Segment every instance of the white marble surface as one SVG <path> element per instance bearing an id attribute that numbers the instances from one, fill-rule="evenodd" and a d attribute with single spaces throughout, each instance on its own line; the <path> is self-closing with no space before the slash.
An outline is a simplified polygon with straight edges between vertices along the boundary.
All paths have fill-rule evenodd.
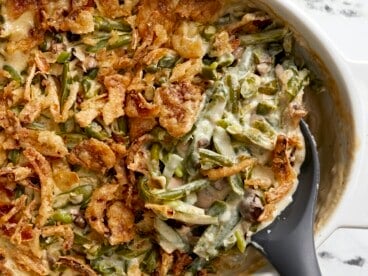
<path id="1" fill-rule="evenodd" d="M 357 81 L 364 83 L 368 87 L 368 0 L 287 0 L 297 2 L 309 16 L 315 20 L 330 38 L 346 61 L 351 65 L 352 70 L 359 68 L 359 72 L 356 71 Z M 334 232 L 317 250 L 321 271 L 323 276 L 364 276 L 368 275 L 368 229 L 356 229 L 342 228 Z"/>

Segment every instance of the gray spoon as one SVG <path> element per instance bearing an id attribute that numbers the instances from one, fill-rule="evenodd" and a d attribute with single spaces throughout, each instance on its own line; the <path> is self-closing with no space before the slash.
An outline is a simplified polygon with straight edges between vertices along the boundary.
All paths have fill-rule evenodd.
<path id="1" fill-rule="evenodd" d="M 306 157 L 300 171 L 298 187 L 293 196 L 293 201 L 279 216 L 274 222 L 264 229 L 252 236 L 252 242 L 260 246 L 263 250 L 265 256 L 282 276 L 317 276 L 321 275 L 316 256 L 313 233 L 314 212 L 317 195 L 320 176 L 320 169 L 318 155 L 315 142 L 309 129 L 306 123 L 303 120 L 300 125 L 305 140 L 306 148 Z"/>

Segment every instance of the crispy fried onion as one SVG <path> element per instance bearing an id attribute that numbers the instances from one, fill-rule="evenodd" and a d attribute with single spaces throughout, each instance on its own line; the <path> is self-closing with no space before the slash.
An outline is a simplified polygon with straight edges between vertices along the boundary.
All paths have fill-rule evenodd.
<path id="1" fill-rule="evenodd" d="M 212 169 L 206 170 L 202 170 L 201 173 L 206 176 L 211 180 L 216 180 L 236 174 L 254 165 L 256 161 L 255 159 L 251 158 L 247 158 L 230 167 L 223 167 Z"/>
<path id="2" fill-rule="evenodd" d="M 199 87 L 188 82 L 181 82 L 177 84 L 171 84 L 167 87 L 161 87 L 156 90 L 155 101 L 160 107 L 159 121 L 161 126 L 163 126 L 169 133 L 171 135 L 175 137 L 181 137 L 191 130 L 196 120 L 202 99 L 202 89 Z"/>
<path id="3" fill-rule="evenodd" d="M 5 203 L 1 204 L 0 202 L 0 225 L 2 225 L 8 222 L 12 217 L 16 215 L 24 209 L 26 204 L 27 196 L 23 195 L 11 203 Z"/>
<path id="4" fill-rule="evenodd" d="M 48 266 L 44 263 L 42 261 L 39 257 L 37 257 L 31 252 L 29 248 L 23 245 L 14 245 L 7 241 L 3 239 L 0 240 L 2 247 L 6 249 L 6 254 L 7 259 L 12 260 L 19 269 L 26 272 L 31 272 L 31 275 L 49 275 L 50 271 Z"/>
<path id="5" fill-rule="evenodd" d="M 129 135 L 132 140 L 134 140 L 139 137 L 150 131 L 158 124 L 155 118 L 142 118 L 137 117 L 133 118 L 129 118 Z"/>
<path id="6" fill-rule="evenodd" d="M 127 95 L 125 110 L 125 112 L 128 117 L 135 117 L 146 118 L 155 117 L 159 114 L 159 109 L 158 105 L 148 102 L 141 93 L 133 91 Z"/>
<path id="7" fill-rule="evenodd" d="M 63 246 L 63 250 L 68 250 L 72 248 L 74 241 L 74 233 L 72 229 L 71 225 L 58 225 L 56 226 L 51 226 L 43 227 L 42 230 L 42 237 L 58 236 L 64 239 Z"/>
<path id="8" fill-rule="evenodd" d="M 52 170 L 50 165 L 43 155 L 34 149 L 29 147 L 24 150 L 23 153 L 30 163 L 40 180 L 41 186 L 41 204 L 39 209 L 39 213 L 37 219 L 37 226 L 43 226 L 46 222 L 50 216 L 53 210 L 52 207 L 52 200 L 55 184 L 52 173 Z"/>
<path id="9" fill-rule="evenodd" d="M 86 210 L 86 218 L 91 227 L 98 233 L 108 237 L 110 244 L 114 245 L 130 241 L 134 238 L 134 216 L 131 210 L 127 208 L 125 204 L 121 201 L 123 197 L 123 186 L 115 184 L 105 184 L 93 192 L 91 199 Z M 107 219 L 107 227 L 105 224 L 105 215 Z"/>
<path id="10" fill-rule="evenodd" d="M 120 75 L 116 74 L 116 75 L 109 76 L 104 79 L 104 84 L 108 91 L 108 102 L 104 106 L 102 110 L 103 119 L 105 124 L 109 125 L 117 118 L 125 114 L 123 108 L 125 99 L 126 85 L 126 78 Z"/>
<path id="11" fill-rule="evenodd" d="M 275 204 L 285 197 L 291 190 L 296 179 L 296 173 L 290 163 L 287 151 L 289 146 L 287 137 L 283 135 L 278 135 L 275 148 L 272 154 L 272 170 L 274 174 L 276 180 L 279 186 L 270 188 L 269 190 L 265 192 L 265 199 L 267 203 L 264 207 L 263 213 L 259 216 L 258 221 L 265 221 L 273 219 L 273 213 L 275 209 Z"/>
<path id="12" fill-rule="evenodd" d="M 147 147 L 153 140 L 153 136 L 149 135 L 150 134 L 146 134 L 134 141 L 134 142 L 129 149 L 127 158 L 126 160 L 127 166 L 130 171 L 137 172 L 147 175 L 149 174 L 148 160 L 150 159 L 150 152 Z"/>
<path id="13" fill-rule="evenodd" d="M 58 264 L 60 265 L 64 265 L 79 273 L 79 275 L 88 276 L 97 276 L 96 272 L 87 264 L 85 264 L 82 260 L 75 258 L 71 256 L 60 256 L 58 260 Z"/>
<path id="14" fill-rule="evenodd" d="M 0 169 L 0 184 L 4 185 L 7 184 L 12 183 L 21 182 L 29 177 L 33 174 L 31 169 L 27 167 L 6 167 Z"/>
<path id="15" fill-rule="evenodd" d="M 268 203 L 274 203 L 280 201 L 289 192 L 293 185 L 296 179 L 296 174 L 292 166 L 291 166 L 287 151 L 289 146 L 287 137 L 283 135 L 278 135 L 275 148 L 272 154 L 272 170 L 276 179 L 278 183 L 278 187 L 272 188 L 269 191 L 265 192 L 265 198 Z"/>
<path id="16" fill-rule="evenodd" d="M 116 158 L 114 153 L 107 144 L 98 140 L 91 138 L 83 141 L 73 148 L 68 157 L 68 159 L 71 164 L 78 165 L 85 167 L 85 168 L 100 172 L 105 172 L 113 167 L 116 161 Z"/>
<path id="17" fill-rule="evenodd" d="M 53 131 L 47 131 L 45 130 L 39 131 L 23 128 L 21 128 L 17 133 L 17 137 L 22 148 L 33 148 L 42 154 L 42 155 L 54 157 L 64 157 L 68 153 L 68 149 L 66 147 L 62 138 Z"/>

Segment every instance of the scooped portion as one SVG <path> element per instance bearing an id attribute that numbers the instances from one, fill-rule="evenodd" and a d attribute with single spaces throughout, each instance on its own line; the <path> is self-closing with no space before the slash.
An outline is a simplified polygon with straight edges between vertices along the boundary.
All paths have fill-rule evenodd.
<path id="1" fill-rule="evenodd" d="M 300 119 L 307 114 L 303 104 L 304 89 L 309 83 L 309 72 L 294 55 L 293 36 L 288 29 L 265 13 L 255 9 L 242 1 L 136 1 L 18 1 L 2 3 L 0 75 L 0 185 L 0 271 L 20 275 L 172 275 L 215 273 L 213 263 L 231 250 L 245 254 L 251 235 L 268 225 L 290 202 L 298 183 L 297 178 L 304 156 L 304 141 L 299 126 Z"/>

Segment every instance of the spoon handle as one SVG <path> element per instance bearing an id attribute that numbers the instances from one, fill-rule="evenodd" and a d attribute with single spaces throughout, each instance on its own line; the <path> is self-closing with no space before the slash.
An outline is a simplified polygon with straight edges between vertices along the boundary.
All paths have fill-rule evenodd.
<path id="1" fill-rule="evenodd" d="M 274 252 L 272 253 L 265 251 L 271 255 L 268 256 L 269 260 L 274 266 L 281 276 L 320 276 L 321 274 L 315 252 L 316 253 L 312 236 L 308 239 L 301 240 L 296 238 L 300 237 L 300 234 L 290 233 L 291 236 L 295 236 L 295 238 L 291 238 L 287 243 L 279 244 L 272 244 L 274 249 L 278 248 L 278 254 Z M 292 254 L 288 254 L 288 257 L 282 256 L 286 252 L 292 252 Z M 303 229 L 297 230 L 295 231 L 303 231 Z"/>

